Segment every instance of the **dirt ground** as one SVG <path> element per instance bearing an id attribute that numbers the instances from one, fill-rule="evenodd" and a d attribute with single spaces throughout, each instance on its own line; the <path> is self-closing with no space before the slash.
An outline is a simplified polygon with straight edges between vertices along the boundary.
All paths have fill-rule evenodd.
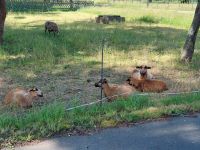
<path id="1" fill-rule="evenodd" d="M 64 102 L 67 108 L 73 106 L 79 105 L 80 104 L 87 103 L 95 101 L 100 98 L 100 88 L 94 87 L 94 83 L 100 79 L 100 71 L 96 69 L 91 69 L 84 73 L 79 73 L 82 71 L 73 69 L 75 70 L 67 70 L 59 74 L 43 73 L 38 74 L 34 79 L 14 78 L 9 77 L 6 73 L 1 74 L 0 79 L 0 100 L 4 100 L 3 99 L 5 95 L 8 90 L 16 87 L 20 87 L 31 88 L 33 85 L 39 88 L 44 92 L 44 97 L 39 99 L 36 103 L 36 105 L 42 105 L 50 103 L 54 101 L 60 101 Z M 178 76 L 173 72 L 168 72 L 165 70 L 158 70 L 155 68 L 150 71 L 154 74 L 155 78 L 160 79 L 167 82 L 169 90 L 164 93 L 173 92 L 177 92 L 197 90 L 200 88 L 200 74 L 198 71 L 190 76 L 190 78 L 184 78 L 177 80 Z M 134 68 L 130 67 L 126 69 L 128 70 L 120 71 L 117 69 L 105 69 L 104 75 L 108 80 L 111 83 L 124 84 L 129 75 L 130 76 L 133 69 Z M 167 72 L 167 77 L 162 75 Z M 181 75 L 181 71 L 179 74 Z"/>

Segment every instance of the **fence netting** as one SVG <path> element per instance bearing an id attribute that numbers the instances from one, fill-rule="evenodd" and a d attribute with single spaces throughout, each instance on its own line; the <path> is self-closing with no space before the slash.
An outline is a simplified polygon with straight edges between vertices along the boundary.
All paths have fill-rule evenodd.
<path id="1" fill-rule="evenodd" d="M 83 1 L 75 0 L 39 0 L 8 0 L 7 3 L 7 8 L 9 11 L 18 12 L 22 11 L 23 12 L 27 12 L 34 11 L 43 12 L 55 10 L 60 10 L 65 11 L 72 10 L 76 10 L 82 7 L 91 6 L 95 5 L 94 4 L 94 2 L 89 0 L 81 0 Z"/>

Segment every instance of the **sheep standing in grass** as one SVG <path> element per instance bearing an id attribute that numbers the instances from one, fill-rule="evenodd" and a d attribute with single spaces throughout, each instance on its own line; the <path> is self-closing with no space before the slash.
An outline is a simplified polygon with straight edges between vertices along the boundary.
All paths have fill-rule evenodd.
<path id="1" fill-rule="evenodd" d="M 50 32 L 53 32 L 55 37 L 55 33 L 59 33 L 59 31 L 58 27 L 56 23 L 50 21 L 46 21 L 45 24 L 45 34 L 47 30 L 48 31 L 50 35 Z"/>
<path id="2" fill-rule="evenodd" d="M 3 101 L 5 105 L 16 105 L 20 107 L 31 107 L 34 100 L 38 98 L 36 97 L 43 97 L 43 95 L 41 91 L 42 90 L 40 90 L 36 88 L 34 88 L 27 90 L 20 88 L 15 88 L 17 89 L 10 90 L 5 97 L 4 101 Z"/>
<path id="3" fill-rule="evenodd" d="M 107 83 L 109 82 L 105 79 L 101 80 L 99 82 L 95 83 L 95 87 L 102 87 L 103 89 L 103 90 L 105 97 L 107 97 L 109 102 L 114 100 L 120 97 L 121 97 L 125 98 L 129 96 L 134 92 L 136 91 L 135 88 L 128 85 L 112 85 Z"/>

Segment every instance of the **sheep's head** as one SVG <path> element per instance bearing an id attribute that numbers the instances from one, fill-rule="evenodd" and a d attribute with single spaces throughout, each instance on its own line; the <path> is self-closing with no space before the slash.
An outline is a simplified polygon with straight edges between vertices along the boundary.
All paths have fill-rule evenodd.
<path id="1" fill-rule="evenodd" d="M 100 17 L 96 17 L 96 19 L 95 17 L 96 23 L 100 23 Z"/>
<path id="2" fill-rule="evenodd" d="M 139 80 L 136 79 L 132 77 L 129 77 L 126 81 L 128 84 L 137 88 L 139 84 Z"/>
<path id="3" fill-rule="evenodd" d="M 142 77 L 147 77 L 147 69 L 151 69 L 151 67 L 144 65 L 140 65 L 142 66 L 136 66 L 137 70 L 138 68 L 140 72 L 140 74 Z"/>
<path id="4" fill-rule="evenodd" d="M 29 88 L 29 93 L 34 97 L 43 97 L 43 94 L 41 90 L 37 88 L 31 88 L 30 90 Z"/>
<path id="5" fill-rule="evenodd" d="M 103 78 L 105 79 L 102 79 L 99 81 L 95 83 L 95 87 L 102 87 L 102 85 L 108 83 L 107 80 L 108 79 Z"/>

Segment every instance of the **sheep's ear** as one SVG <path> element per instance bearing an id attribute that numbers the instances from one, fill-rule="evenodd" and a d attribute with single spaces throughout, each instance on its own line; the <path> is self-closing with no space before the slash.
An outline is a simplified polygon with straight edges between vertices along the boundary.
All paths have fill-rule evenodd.
<path id="1" fill-rule="evenodd" d="M 29 92 L 34 91 L 38 91 L 38 89 L 34 87 L 34 88 L 29 89 Z"/>
<path id="2" fill-rule="evenodd" d="M 105 77 L 103 80 L 103 83 L 107 83 L 107 79 Z"/>
<path id="3" fill-rule="evenodd" d="M 35 87 L 34 90 L 37 91 L 38 91 L 38 88 Z"/>
<path id="4" fill-rule="evenodd" d="M 145 69 L 151 69 L 151 67 L 147 66 L 145 66 Z"/>
<path id="5" fill-rule="evenodd" d="M 130 81 L 131 79 L 130 75 L 126 81 Z"/>
<path id="6" fill-rule="evenodd" d="M 136 66 L 136 68 L 141 69 L 143 67 L 141 66 Z"/>
<path id="7" fill-rule="evenodd" d="M 34 88 L 32 88 L 28 90 L 30 92 L 35 91 Z"/>
<path id="8" fill-rule="evenodd" d="M 140 67 L 141 66 L 137 66 L 135 67 L 139 69 Z"/>

